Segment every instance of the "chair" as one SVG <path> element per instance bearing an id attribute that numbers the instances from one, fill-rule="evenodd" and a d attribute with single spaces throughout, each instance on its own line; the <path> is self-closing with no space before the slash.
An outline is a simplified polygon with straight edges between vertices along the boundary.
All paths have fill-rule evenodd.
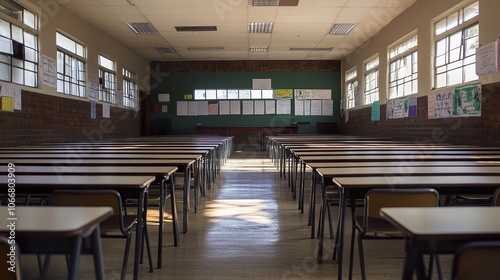
<path id="1" fill-rule="evenodd" d="M 113 216 L 109 218 L 100 224 L 101 237 L 106 238 L 126 238 L 126 244 L 121 273 L 121 279 L 125 279 L 132 234 L 137 228 L 137 221 L 138 217 L 135 215 L 125 215 L 123 209 L 121 196 L 117 191 L 111 190 L 54 190 L 51 195 L 51 199 L 52 205 L 59 206 L 108 206 L 113 208 Z M 152 260 L 146 224 L 145 222 L 143 231 L 146 242 L 146 246 L 149 260 L 150 271 L 153 271 Z"/>
<path id="2" fill-rule="evenodd" d="M 349 279 L 352 279 L 355 238 L 357 231 L 358 241 L 359 257 L 361 269 L 362 279 L 366 280 L 366 275 L 363 248 L 362 239 L 404 239 L 403 234 L 380 215 L 380 209 L 384 207 L 437 207 L 439 202 L 439 195 L 435 189 L 425 188 L 417 189 L 372 189 L 366 193 L 364 211 L 363 215 L 354 217 L 352 229 L 350 258 L 349 275 Z M 433 256 L 431 256 L 429 267 L 429 275 L 432 275 L 432 270 Z M 441 271 L 438 259 L 436 259 L 438 270 L 438 274 L 441 275 Z"/>
<path id="3" fill-rule="evenodd" d="M 0 279 L 5 280 L 21 280 L 20 263 L 20 258 L 21 256 L 19 251 L 19 247 L 15 244 L 10 244 L 7 238 L 3 236 L 0 236 Z M 11 258 L 8 254 L 14 255 L 13 263 L 10 264 Z M 15 247 L 13 254 L 12 254 L 11 250 L 11 246 Z"/>
<path id="4" fill-rule="evenodd" d="M 493 206 L 500 206 L 500 188 L 498 189 L 494 192 L 494 193 L 492 201 Z"/>
<path id="5" fill-rule="evenodd" d="M 452 280 L 477 280 L 475 279 L 488 280 L 499 279 L 499 270 L 498 270 L 500 254 L 500 242 L 496 241 L 481 241 L 477 242 L 472 242 L 464 245 L 458 249 L 454 256 L 452 268 Z"/>

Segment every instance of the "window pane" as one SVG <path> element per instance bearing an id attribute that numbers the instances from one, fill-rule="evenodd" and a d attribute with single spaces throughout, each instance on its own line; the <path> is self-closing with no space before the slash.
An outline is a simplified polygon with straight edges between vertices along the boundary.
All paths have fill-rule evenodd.
<path id="1" fill-rule="evenodd" d="M 0 52 L 5 53 L 12 54 L 12 41 L 10 39 L 2 37 L 0 37 Z"/>
<path id="2" fill-rule="evenodd" d="M 476 2 L 465 8 L 464 9 L 464 21 L 466 21 L 475 17 L 479 15 L 479 2 Z"/>
<path id="3" fill-rule="evenodd" d="M 115 70 L 114 63 L 113 61 L 101 55 L 99 55 L 99 65 L 110 70 Z"/>
<path id="4" fill-rule="evenodd" d="M 448 15 L 447 22 L 447 30 L 448 30 L 456 26 L 458 26 L 458 12 L 456 12 L 449 16 Z"/>
<path id="5" fill-rule="evenodd" d="M 24 23 L 30 27 L 34 29 L 36 29 L 36 18 L 35 14 L 32 13 L 26 10 L 24 10 Z"/>
<path id="6" fill-rule="evenodd" d="M 23 33 L 24 33 L 22 29 L 14 25 L 12 25 L 12 39 L 21 43 L 24 43 Z"/>
<path id="7" fill-rule="evenodd" d="M 6 37 L 7 38 L 11 38 L 11 36 L 10 23 L 1 19 L 0 20 L 0 36 Z"/>
<path id="8" fill-rule="evenodd" d="M 10 76 L 10 69 L 9 65 L 2 63 L 0 63 L 0 80 L 9 81 L 10 81 L 11 77 Z"/>
<path id="9" fill-rule="evenodd" d="M 446 19 L 444 19 L 440 21 L 435 24 L 435 35 L 437 35 L 441 34 L 447 30 L 446 27 Z"/>

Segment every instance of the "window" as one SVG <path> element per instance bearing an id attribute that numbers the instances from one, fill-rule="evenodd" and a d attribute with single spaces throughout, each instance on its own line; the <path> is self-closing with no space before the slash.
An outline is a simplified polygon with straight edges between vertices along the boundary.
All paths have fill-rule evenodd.
<path id="1" fill-rule="evenodd" d="M 137 108 L 137 102 L 136 104 L 137 96 L 137 89 L 136 82 L 135 82 L 137 79 L 136 74 L 124 68 L 122 68 L 123 84 L 123 106 L 131 108 Z"/>
<path id="2" fill-rule="evenodd" d="M 85 58 L 85 49 L 83 45 L 58 32 L 56 33 L 57 55 L 57 91 L 61 93 L 82 97 L 86 97 L 86 81 Z"/>
<path id="3" fill-rule="evenodd" d="M 347 109 L 356 107 L 355 100 L 355 96 L 357 89 L 358 83 L 356 80 L 357 76 L 357 72 L 356 68 L 354 68 L 346 72 L 345 76 L 346 86 L 346 92 L 345 90 L 346 96 L 346 102 L 347 106 L 346 107 Z"/>
<path id="4" fill-rule="evenodd" d="M 417 35 L 415 35 L 395 46 L 389 48 L 389 99 L 410 95 L 418 92 L 418 76 Z"/>
<path id="5" fill-rule="evenodd" d="M 99 68 L 99 100 L 104 102 L 111 103 L 115 103 L 115 93 L 116 89 L 115 82 L 115 63 L 111 60 L 99 54 L 98 60 Z"/>
<path id="6" fill-rule="evenodd" d="M 367 61 L 364 66 L 365 74 L 364 100 L 364 104 L 371 104 L 375 101 L 379 100 L 379 59 L 378 54 L 377 56 Z"/>
<path id="7" fill-rule="evenodd" d="M 434 87 L 438 88 L 470 82 L 479 79 L 475 72 L 475 55 L 476 49 L 479 45 L 479 25 L 478 21 L 479 9 L 479 1 L 467 6 L 456 9 L 434 24 L 435 57 L 434 64 Z"/>
<path id="8" fill-rule="evenodd" d="M 38 87 L 38 19 L 37 15 L 16 2 L 12 0 L 0 1 L 0 12 L 6 15 L 0 19 L 0 80 L 14 83 L 30 87 Z"/>

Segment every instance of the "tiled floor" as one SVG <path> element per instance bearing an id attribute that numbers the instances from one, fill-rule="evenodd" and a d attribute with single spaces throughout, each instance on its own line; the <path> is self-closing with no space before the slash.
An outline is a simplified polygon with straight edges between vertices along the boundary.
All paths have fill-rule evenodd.
<path id="1" fill-rule="evenodd" d="M 146 264 L 141 264 L 139 278 L 147 280 L 160 279 L 284 279 L 337 279 L 337 264 L 329 258 L 319 265 L 314 258 L 319 244 L 316 239 L 310 239 L 310 228 L 307 224 L 307 215 L 300 213 L 285 180 L 279 177 L 271 161 L 261 152 L 235 153 L 233 158 L 229 159 L 216 181 L 215 187 L 202 199 L 199 212 L 190 214 L 188 234 L 181 234 L 179 247 L 173 247 L 170 220 L 166 221 L 164 237 L 164 260 L 163 267 L 150 273 Z M 403 260 L 403 243 L 399 239 L 388 241 L 367 241 L 365 247 L 368 279 L 400 279 Z M 103 239 L 106 279 L 113 280 L 119 279 L 124 240 Z M 64 256 L 54 256 L 50 267 L 48 279 L 67 279 Z M 27 255 L 23 257 L 23 275 L 25 279 L 38 279 L 38 271 L 35 257 Z M 80 279 L 94 279 L 92 257 L 82 256 L 80 268 Z M 154 222 L 155 211 L 150 211 L 152 223 L 148 226 L 151 236 L 153 254 L 157 249 L 157 226 Z M 449 279 L 449 258 L 443 257 L 442 263 L 445 274 L 445 279 Z M 133 261 L 132 250 L 127 273 L 127 279 L 132 279 Z M 359 279 L 359 266 L 356 258 L 354 279 Z M 327 253 L 331 254 L 332 240 L 328 240 Z M 347 279 L 348 261 L 344 266 L 344 278 Z M 348 257 L 349 247 L 347 243 L 345 256 Z M 350 236 L 349 230 L 345 235 L 348 240 Z"/>

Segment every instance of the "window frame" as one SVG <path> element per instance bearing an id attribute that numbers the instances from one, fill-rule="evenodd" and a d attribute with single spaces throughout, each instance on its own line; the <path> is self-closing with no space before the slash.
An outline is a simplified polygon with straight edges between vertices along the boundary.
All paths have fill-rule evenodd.
<path id="1" fill-rule="evenodd" d="M 104 102 L 114 104 L 116 103 L 116 63 L 117 62 L 102 54 L 98 55 L 99 91 L 99 95 L 98 100 Z M 101 63 L 101 58 L 111 61 L 114 69 L 110 69 Z"/>
<path id="2" fill-rule="evenodd" d="M 364 71 L 363 104 L 366 105 L 372 104 L 374 101 L 378 101 L 380 97 L 379 95 L 380 83 L 380 58 L 378 53 L 365 61 L 363 69 Z M 375 86 L 367 90 L 369 82 L 375 83 Z M 376 65 L 370 66 L 369 65 L 376 61 Z M 369 97 L 370 102 L 367 101 Z M 372 77 L 373 74 L 376 77 Z"/>
<path id="3" fill-rule="evenodd" d="M 56 35 L 57 69 L 57 83 L 56 90 L 58 93 L 84 98 L 86 98 L 87 71 L 86 46 L 80 41 L 60 31 L 56 31 Z M 80 56 L 80 55 L 65 48 L 57 43 L 57 38 L 58 34 L 72 41 L 75 45 L 79 45 L 83 48 L 82 53 L 85 56 Z M 71 75 L 66 75 L 67 57 L 69 57 L 74 62 L 78 65 L 79 63 L 83 64 L 83 75 L 82 73 L 82 69 L 78 68 L 77 70 L 78 74 L 74 78 L 71 72 Z M 63 73 L 61 73 L 59 67 L 60 61 L 59 61 L 61 53 L 64 57 L 63 58 Z M 75 94 L 66 88 L 73 88 L 72 86 L 76 87 L 77 91 Z M 60 89 L 60 83 L 62 83 L 62 92 Z M 83 76 L 83 80 L 79 78 Z"/>
<path id="4" fill-rule="evenodd" d="M 356 87 L 358 87 L 359 86 L 357 80 L 357 67 L 355 66 L 345 72 L 345 91 L 346 109 L 356 108 L 355 99 Z"/>
<path id="5" fill-rule="evenodd" d="M 418 35 L 417 31 L 414 31 L 405 36 L 388 47 L 387 82 L 388 82 L 387 89 L 387 100 L 394 99 L 411 95 L 418 93 Z M 404 71 L 400 78 L 400 71 Z M 406 73 L 409 67 L 409 74 Z M 410 66 L 406 66 L 409 62 Z M 410 89 L 408 92 L 408 86 Z"/>
<path id="6" fill-rule="evenodd" d="M 452 86 L 457 86 L 470 83 L 479 80 L 479 76 L 475 73 L 476 61 L 475 53 L 476 49 L 479 45 L 479 1 L 466 1 L 448 11 L 442 15 L 432 20 L 432 51 L 433 55 L 432 64 L 432 89 L 440 89 Z M 450 27 L 446 26 L 444 31 L 438 33 L 438 25 L 444 21 L 447 26 L 447 20 L 456 14 L 456 25 Z M 467 18 L 466 9 L 477 4 L 477 15 Z M 460 45 L 456 48 L 450 46 L 450 42 L 456 34 L 460 36 Z M 465 38 L 465 33 L 473 27 L 477 27 L 477 33 L 473 36 Z M 467 41 L 475 37 L 475 44 L 472 44 L 471 52 L 467 54 Z M 439 50 L 438 44 L 444 41 L 445 49 L 443 55 Z M 457 76 L 458 72 L 460 72 L 460 80 L 449 79 Z M 454 54 L 458 54 L 459 58 L 451 61 Z M 444 63 L 437 61 L 444 59 Z M 450 73 L 457 73 L 451 76 Z"/>
<path id="7" fill-rule="evenodd" d="M 122 68 L 122 78 L 123 82 L 122 99 L 122 103 L 121 105 L 128 108 L 137 108 L 137 83 L 136 85 L 137 76 L 135 73 L 125 68 Z"/>
<path id="8" fill-rule="evenodd" d="M 22 1 L 12 1 L 12 4 L 22 8 L 21 16 L 17 18 L 4 13 L 0 12 L 0 20 L 6 23 L 8 27 L 8 35 L 0 33 L 0 38 L 5 42 L 10 42 L 10 50 L 0 51 L 0 71 L 7 72 L 4 77 L 0 76 L 0 81 L 17 84 L 28 87 L 34 88 L 38 88 L 39 82 L 39 73 L 38 69 L 40 63 L 39 58 L 40 54 L 39 45 L 39 26 L 38 21 L 40 16 L 40 12 L 35 11 Z M 14 43 L 18 48 L 22 46 L 22 51 L 18 52 L 14 50 Z M 16 37 L 15 31 L 20 32 Z M 28 21 L 27 12 L 30 16 Z M 29 37 L 33 40 L 28 40 Z"/>

